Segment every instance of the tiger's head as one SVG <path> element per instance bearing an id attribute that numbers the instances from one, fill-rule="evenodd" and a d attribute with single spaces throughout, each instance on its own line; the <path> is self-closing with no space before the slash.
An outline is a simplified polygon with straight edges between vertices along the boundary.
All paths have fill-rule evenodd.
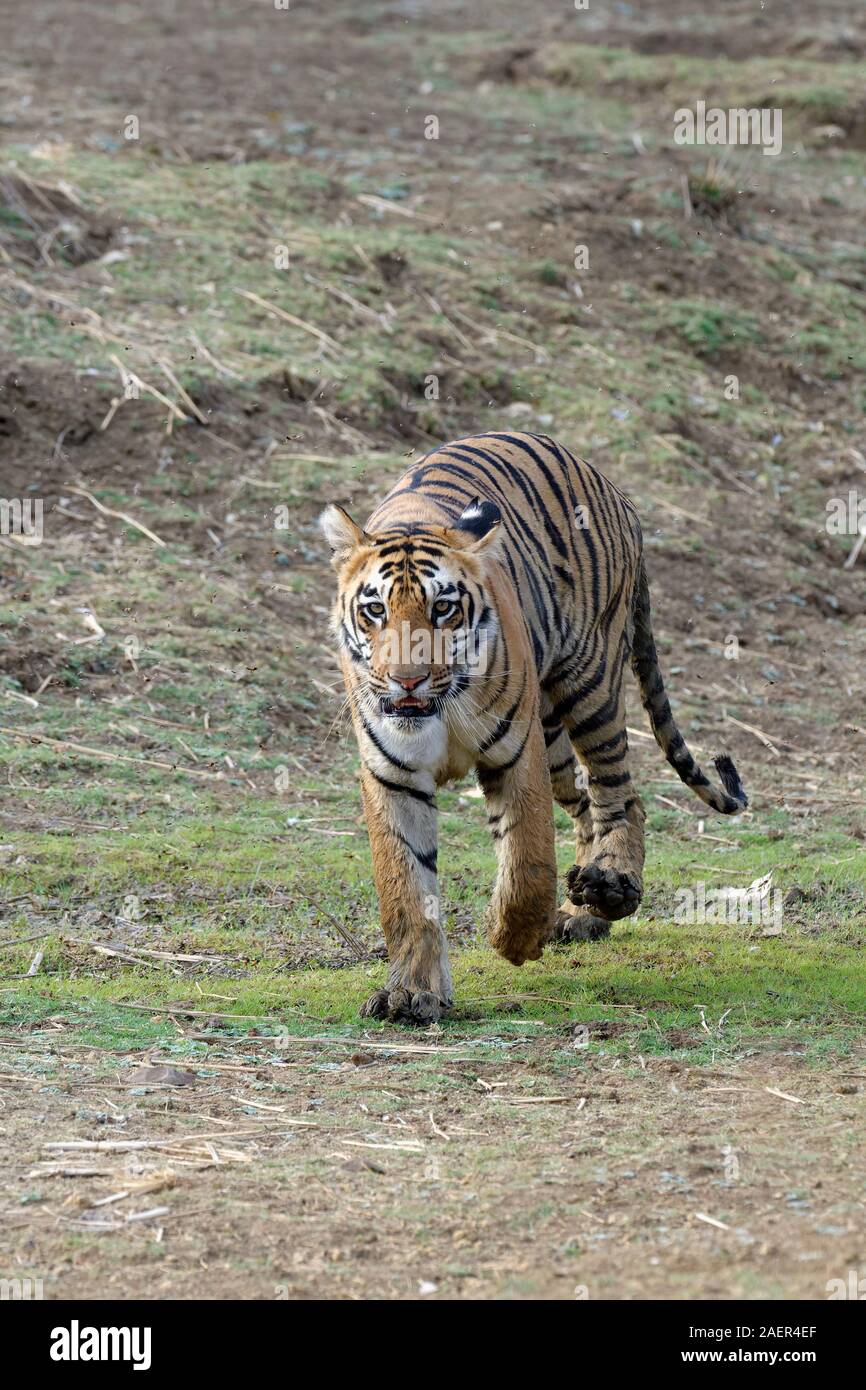
<path id="1" fill-rule="evenodd" d="M 501 514 L 496 504 L 476 498 L 451 526 L 403 523 L 372 534 L 363 531 L 341 507 L 331 503 L 319 521 L 332 550 L 332 563 L 338 575 L 338 590 L 331 626 L 349 662 L 355 685 L 367 714 L 388 720 L 406 733 L 419 727 L 422 720 L 442 718 L 475 676 L 483 674 L 490 643 L 499 627 L 488 576 L 501 536 Z"/>

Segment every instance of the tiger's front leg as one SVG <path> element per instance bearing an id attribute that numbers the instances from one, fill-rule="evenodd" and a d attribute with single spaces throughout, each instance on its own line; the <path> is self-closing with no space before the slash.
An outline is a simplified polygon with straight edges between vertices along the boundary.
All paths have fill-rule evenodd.
<path id="1" fill-rule="evenodd" d="M 388 986 L 375 992 L 362 1007 L 362 1016 L 427 1024 L 437 1021 L 452 1002 L 452 987 L 446 941 L 442 927 L 437 875 L 437 828 L 432 779 L 416 775 L 412 782 L 396 780 L 402 773 L 384 779 L 364 765 L 361 775 L 363 804 L 369 834 L 381 921 L 389 956 Z"/>
<path id="2" fill-rule="evenodd" d="M 499 869 L 493 897 L 488 913 L 488 935 L 491 945 L 515 966 L 540 957 L 544 946 L 554 936 L 557 880 L 551 791 L 543 733 L 536 709 L 530 713 L 528 729 L 515 721 L 499 765 L 481 762 L 477 774 L 487 802 L 488 819 L 496 846 Z M 517 753 L 507 754 L 517 741 Z"/>

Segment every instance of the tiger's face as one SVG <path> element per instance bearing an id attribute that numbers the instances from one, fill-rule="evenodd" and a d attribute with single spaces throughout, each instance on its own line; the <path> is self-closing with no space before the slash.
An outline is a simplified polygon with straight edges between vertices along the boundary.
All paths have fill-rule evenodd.
<path id="1" fill-rule="evenodd" d="M 340 579 L 331 625 L 346 655 L 364 713 L 407 733 L 420 728 L 422 721 L 445 718 L 476 677 L 483 675 L 489 645 L 498 625 L 484 571 L 493 556 L 501 516 L 494 504 L 477 501 L 450 527 L 422 524 L 365 534 L 340 507 L 331 505 L 320 521 L 333 551 L 333 563 Z"/>

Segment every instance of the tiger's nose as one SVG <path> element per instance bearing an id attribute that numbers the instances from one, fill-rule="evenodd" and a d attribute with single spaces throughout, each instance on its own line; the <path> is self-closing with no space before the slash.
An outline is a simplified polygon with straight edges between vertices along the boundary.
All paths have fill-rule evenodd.
<path id="1" fill-rule="evenodd" d="M 418 668 L 396 668 L 389 672 L 391 679 L 408 691 L 412 690 L 424 681 L 429 673 L 425 671 L 418 672 Z"/>

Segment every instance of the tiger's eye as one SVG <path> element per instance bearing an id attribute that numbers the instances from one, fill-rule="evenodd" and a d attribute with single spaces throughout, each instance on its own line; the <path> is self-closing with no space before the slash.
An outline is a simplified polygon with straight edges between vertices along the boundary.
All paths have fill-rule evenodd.
<path id="1" fill-rule="evenodd" d="M 454 605 L 451 601 L 439 600 L 434 603 L 432 611 L 435 616 L 443 616 L 453 610 Z"/>

